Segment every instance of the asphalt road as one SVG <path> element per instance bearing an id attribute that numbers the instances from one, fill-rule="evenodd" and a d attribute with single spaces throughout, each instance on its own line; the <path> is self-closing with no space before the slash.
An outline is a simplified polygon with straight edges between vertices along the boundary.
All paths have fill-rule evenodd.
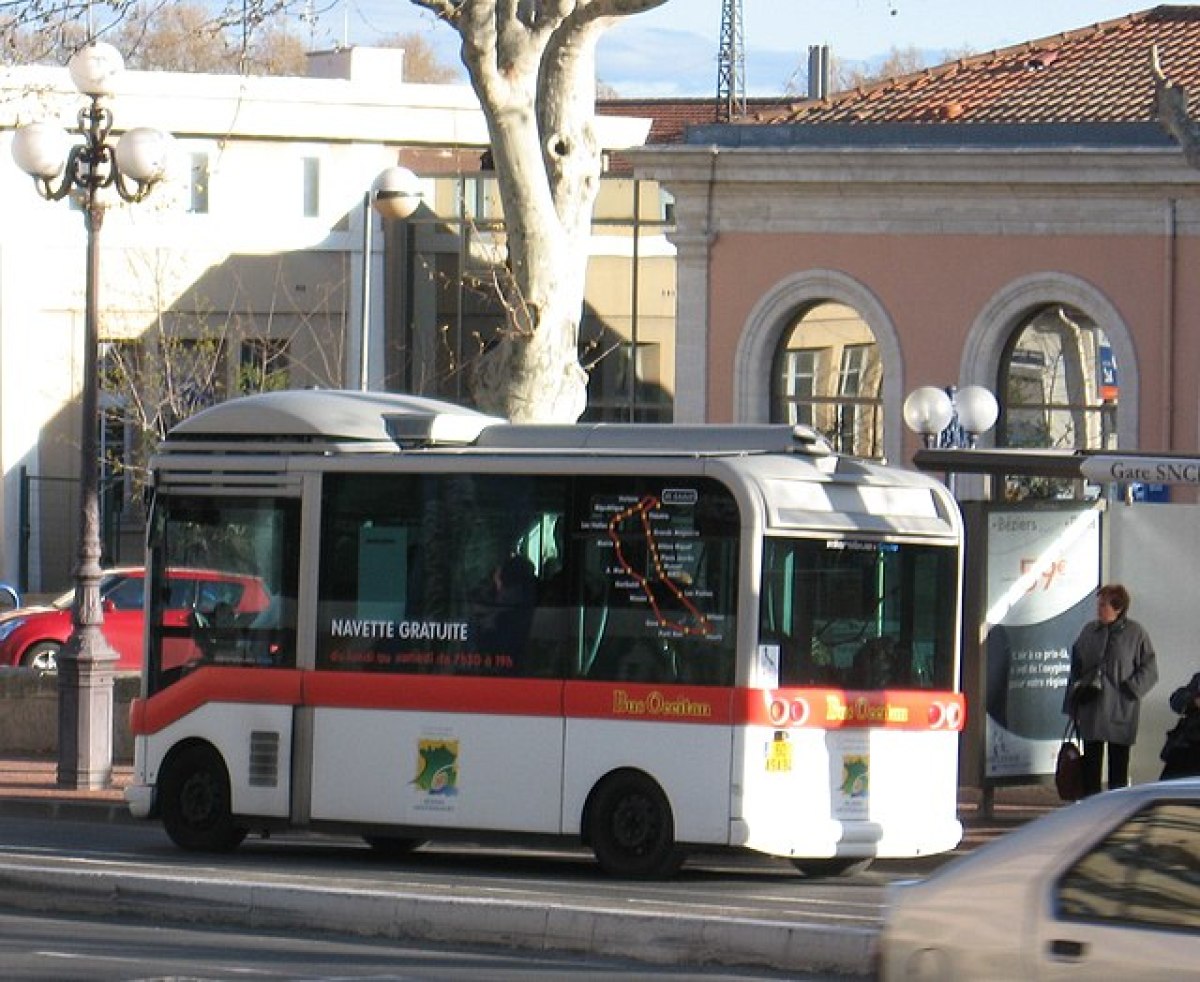
<path id="1" fill-rule="evenodd" d="M 900 863 L 878 862 L 867 872 L 846 880 L 807 880 L 785 862 L 739 854 L 702 856 L 691 860 L 673 881 L 636 884 L 604 877 L 587 851 L 496 848 L 465 845 L 426 847 L 403 860 L 383 859 L 355 840 L 305 835 L 250 840 L 229 856 L 200 856 L 177 851 L 157 825 L 92 823 L 0 818 L 0 900 L 14 910 L 68 914 L 104 912 L 138 921 L 231 927 L 253 931 L 327 932 L 421 944 L 452 944 L 630 959 L 661 966 L 706 965 L 800 973 L 869 976 L 872 942 L 879 927 L 887 882 L 924 874 L 940 860 Z"/>
<path id="2" fill-rule="evenodd" d="M 110 918 L 51 915 L 0 915 L 0 964 L 5 982 L 141 982 L 170 979 L 203 982 L 488 982 L 683 982 L 760 982 L 787 978 L 791 982 L 836 982 L 839 976 L 800 976 L 757 970 L 639 965 L 629 960 L 515 951 L 470 951 L 459 945 L 420 945 L 349 937 L 298 937 L 293 933 L 250 932 L 237 929 L 142 924 Z"/>

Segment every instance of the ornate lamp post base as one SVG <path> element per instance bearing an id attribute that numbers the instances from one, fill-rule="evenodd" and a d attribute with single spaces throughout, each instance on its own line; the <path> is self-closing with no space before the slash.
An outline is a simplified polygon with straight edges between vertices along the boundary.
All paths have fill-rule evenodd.
<path id="1" fill-rule="evenodd" d="M 58 731 L 59 753 L 57 782 L 60 787 L 92 790 L 110 787 L 112 778 L 113 709 L 113 670 L 117 657 L 98 627 L 80 628 L 71 638 L 58 657 Z"/>

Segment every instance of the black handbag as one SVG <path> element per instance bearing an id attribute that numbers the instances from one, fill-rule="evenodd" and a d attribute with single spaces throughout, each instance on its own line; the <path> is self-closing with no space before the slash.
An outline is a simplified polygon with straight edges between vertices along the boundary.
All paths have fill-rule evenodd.
<path id="1" fill-rule="evenodd" d="M 1077 680 L 1073 685 L 1071 691 L 1071 704 L 1077 707 L 1091 702 L 1099 696 L 1103 687 L 1101 667 L 1097 666 L 1093 671 L 1086 676 Z"/>
<path id="2" fill-rule="evenodd" d="M 1160 754 L 1160 759 L 1167 761 L 1172 755 L 1186 752 L 1200 746 L 1200 711 L 1192 711 L 1180 718 L 1175 725 L 1166 735 L 1164 746 Z"/>
<path id="3" fill-rule="evenodd" d="M 1057 755 L 1055 774 L 1055 784 L 1058 795 L 1063 801 L 1076 801 L 1084 797 L 1083 764 L 1083 755 L 1076 721 L 1073 719 L 1069 722 Z"/>

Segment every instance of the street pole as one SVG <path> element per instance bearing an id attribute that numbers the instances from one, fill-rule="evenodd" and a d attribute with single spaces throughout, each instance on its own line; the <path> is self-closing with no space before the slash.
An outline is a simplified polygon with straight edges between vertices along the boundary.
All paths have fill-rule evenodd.
<path id="1" fill-rule="evenodd" d="M 87 263 L 85 282 L 84 376 L 81 397 L 81 442 L 80 469 L 81 503 L 74 603 L 72 613 L 73 631 L 58 660 L 59 684 L 59 755 L 57 781 L 61 787 L 94 789 L 110 786 L 112 774 L 112 746 L 113 668 L 118 657 L 103 633 L 103 612 L 100 595 L 101 561 L 98 441 L 99 247 L 104 210 L 96 189 L 90 182 L 85 192 L 84 213 L 87 241 Z"/>
<path id="2" fill-rule="evenodd" d="M 58 785 L 74 789 L 100 789 L 112 784 L 113 668 L 118 657 L 103 633 L 104 615 L 100 593 L 102 575 L 99 494 L 99 291 L 100 235 L 106 206 L 100 191 L 111 187 L 124 202 L 140 202 L 164 175 L 170 137 L 156 130 L 139 126 L 126 132 L 115 145 L 108 141 L 114 121 L 105 100 L 113 94 L 113 82 L 123 69 L 123 58 L 110 44 L 91 42 L 73 54 L 68 67 L 76 89 L 90 100 L 79 112 L 77 132 L 83 141 L 68 148 L 63 131 L 43 122 L 17 127 L 11 149 L 18 165 L 34 178 L 39 195 L 54 202 L 71 194 L 82 206 L 86 230 L 85 317 L 80 429 L 80 511 L 71 635 L 58 657 Z"/>
<path id="3" fill-rule="evenodd" d="M 373 214 L 372 201 L 374 192 L 368 191 L 364 196 L 362 208 L 362 219 L 363 223 L 362 238 L 361 306 L 359 366 L 359 389 L 366 392 L 369 388 L 371 281 Z"/>

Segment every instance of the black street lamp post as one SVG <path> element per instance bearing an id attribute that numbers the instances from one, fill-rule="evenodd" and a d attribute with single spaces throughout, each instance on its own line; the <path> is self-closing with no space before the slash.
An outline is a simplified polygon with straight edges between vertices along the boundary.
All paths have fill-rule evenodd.
<path id="1" fill-rule="evenodd" d="M 51 201 L 73 195 L 83 210 L 86 232 L 84 375 L 81 398 L 80 513 L 72 634 L 59 657 L 58 785 L 71 788 L 101 788 L 111 784 L 112 752 L 113 665 L 117 657 L 104 635 L 100 586 L 99 431 L 98 310 L 99 239 L 106 205 L 102 192 L 112 187 L 123 201 L 140 202 L 164 175 L 170 137 L 152 128 L 136 128 L 124 133 L 115 145 L 108 141 L 114 121 L 105 100 L 112 95 L 112 81 L 124 69 L 120 54 L 110 45 L 95 42 L 77 51 L 68 64 L 73 83 L 90 101 L 79 113 L 78 133 L 83 141 L 68 148 L 65 132 L 49 123 L 35 123 L 18 128 L 11 145 L 16 163 L 34 178 L 40 195 Z"/>

